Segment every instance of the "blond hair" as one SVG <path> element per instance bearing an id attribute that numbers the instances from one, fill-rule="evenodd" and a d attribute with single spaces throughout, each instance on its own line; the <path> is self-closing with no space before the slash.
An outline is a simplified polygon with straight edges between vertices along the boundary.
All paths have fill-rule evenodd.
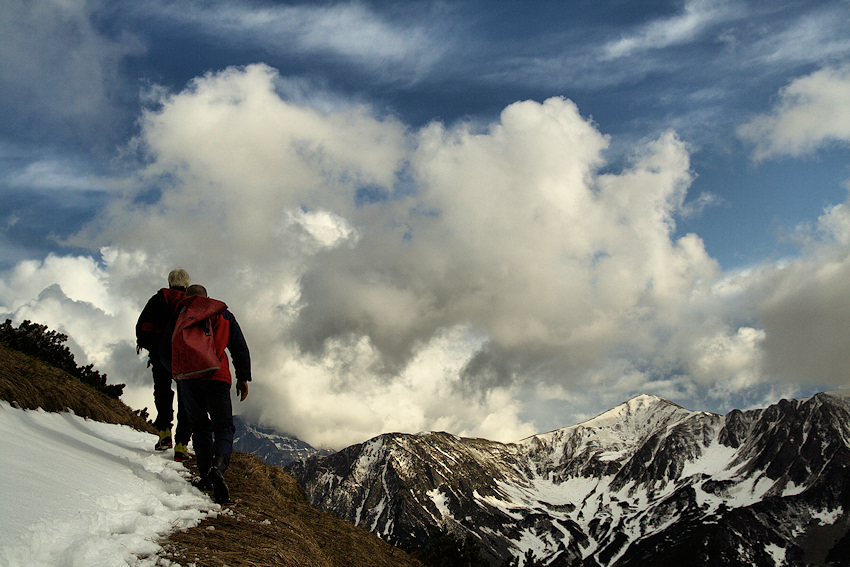
<path id="1" fill-rule="evenodd" d="M 168 283 L 170 288 L 173 288 L 185 290 L 191 283 L 191 279 L 187 271 L 182 268 L 178 268 L 171 271 L 168 276 Z"/>

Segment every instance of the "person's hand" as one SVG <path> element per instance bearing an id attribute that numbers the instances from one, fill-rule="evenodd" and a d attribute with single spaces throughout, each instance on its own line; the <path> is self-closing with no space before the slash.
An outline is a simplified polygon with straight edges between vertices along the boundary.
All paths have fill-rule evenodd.
<path id="1" fill-rule="evenodd" d="M 237 381 L 236 387 L 236 391 L 240 394 L 240 401 L 244 401 L 248 395 L 248 381 Z"/>

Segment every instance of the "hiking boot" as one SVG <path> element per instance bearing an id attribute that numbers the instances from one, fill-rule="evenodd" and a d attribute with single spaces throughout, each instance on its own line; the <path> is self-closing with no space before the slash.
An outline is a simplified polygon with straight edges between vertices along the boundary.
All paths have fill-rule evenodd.
<path id="1" fill-rule="evenodd" d="M 166 430 L 162 430 L 158 432 L 159 439 L 155 446 L 155 451 L 163 451 L 169 449 L 173 446 L 171 431 L 170 429 Z"/>
<path id="2" fill-rule="evenodd" d="M 202 491 L 207 491 L 212 489 L 212 485 L 207 478 L 199 476 L 195 476 L 191 481 L 192 486 Z"/>
<path id="3" fill-rule="evenodd" d="M 213 494 L 213 500 L 220 505 L 229 502 L 229 490 L 225 482 L 223 475 L 226 466 L 222 457 L 217 455 L 213 457 L 213 464 L 210 468 L 207 474 L 207 479 L 212 486 Z"/>
<path id="4" fill-rule="evenodd" d="M 187 445 L 182 443 L 177 443 L 174 448 L 174 461 L 181 462 L 188 461 L 190 457 Z"/>

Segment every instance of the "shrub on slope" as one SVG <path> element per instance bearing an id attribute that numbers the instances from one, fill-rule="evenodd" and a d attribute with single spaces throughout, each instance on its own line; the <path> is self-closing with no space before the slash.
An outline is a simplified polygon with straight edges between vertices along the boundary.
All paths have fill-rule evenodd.
<path id="1" fill-rule="evenodd" d="M 42 408 L 46 411 L 73 411 L 76 415 L 107 423 L 127 425 L 141 431 L 155 432 L 155 428 L 140 415 L 119 400 L 108 396 L 64 371 L 41 360 L 8 347 L 0 342 L 0 398 L 24 409 Z"/>
<path id="2" fill-rule="evenodd" d="M 10 319 L 6 319 L 4 323 L 0 324 L 0 342 L 13 349 L 36 357 L 49 364 L 66 372 L 112 398 L 118 399 L 123 392 L 124 384 L 107 384 L 107 376 L 94 369 L 92 364 L 81 367 L 77 366 L 75 359 L 69 348 L 64 344 L 69 336 L 52 330 L 48 330 L 47 326 L 25 320 L 15 329 Z"/>

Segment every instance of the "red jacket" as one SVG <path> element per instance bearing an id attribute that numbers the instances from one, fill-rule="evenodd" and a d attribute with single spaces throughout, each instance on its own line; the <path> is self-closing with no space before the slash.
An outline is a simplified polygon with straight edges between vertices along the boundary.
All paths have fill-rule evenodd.
<path id="1" fill-rule="evenodd" d="M 199 296 L 186 296 L 177 304 L 178 314 L 173 321 L 172 337 L 181 330 L 181 326 L 186 326 L 208 319 L 219 368 L 208 375 L 204 375 L 203 379 L 221 380 L 231 384 L 232 380 L 228 359 L 225 349 L 229 351 L 232 357 L 237 381 L 251 381 L 250 353 L 242 331 L 234 316 L 228 311 L 225 303 L 215 299 Z M 173 353 L 169 352 L 167 358 L 163 352 L 163 357 L 171 364 Z M 194 379 L 191 377 L 183 377 L 180 379 Z"/>

